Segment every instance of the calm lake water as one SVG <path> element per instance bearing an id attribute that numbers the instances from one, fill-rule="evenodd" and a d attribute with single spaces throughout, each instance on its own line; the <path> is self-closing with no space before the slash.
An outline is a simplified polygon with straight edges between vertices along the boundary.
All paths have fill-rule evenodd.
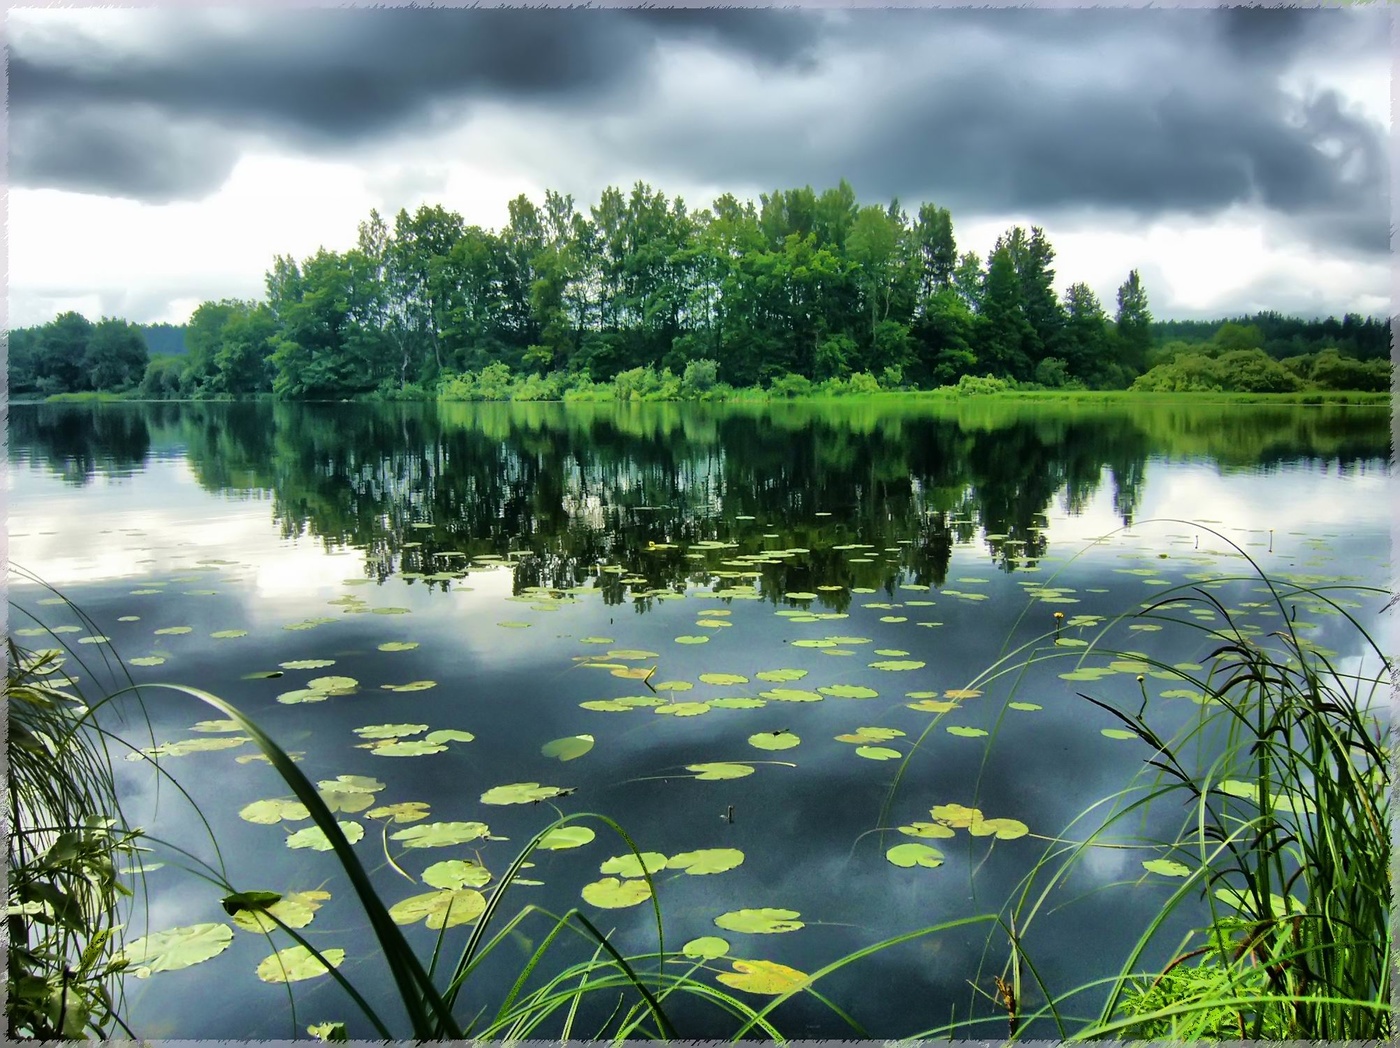
<path id="1" fill-rule="evenodd" d="M 888 936 L 1007 907 L 1056 838 L 1082 839 L 1108 810 L 1090 807 L 1127 787 L 1151 753 L 1079 692 L 1135 711 L 1142 700 L 1161 733 L 1209 712 L 1165 665 L 1199 666 L 1223 621 L 1185 603 L 1151 618 L 1114 620 L 1201 585 L 1248 631 L 1266 634 L 1290 614 L 1315 645 L 1358 668 L 1363 648 L 1343 617 L 1307 598 L 1280 612 L 1245 558 L 1292 584 L 1390 585 L 1389 415 L 1384 408 L 1029 405 L 968 399 L 947 404 L 706 406 L 13 405 L 9 412 L 8 555 L 90 615 L 95 632 L 47 590 L 10 575 L 10 632 L 25 644 L 48 647 L 35 622 L 63 629 L 81 686 L 110 680 L 102 658 L 115 650 L 136 681 L 196 685 L 237 705 L 293 752 L 312 781 L 371 776 L 373 805 L 426 804 L 425 820 L 388 824 L 389 834 L 441 822 L 484 822 L 490 837 L 434 847 L 384 846 L 385 821 L 350 803 L 341 817 L 364 831 L 355 848 L 389 904 L 432 890 L 420 876 L 443 860 L 475 860 L 496 876 L 557 810 L 609 814 L 649 853 L 738 849 L 742 864 L 703 875 L 671 867 L 654 874 L 668 948 L 719 935 L 729 947 L 696 975 L 710 983 L 736 959 L 776 961 L 806 973 Z M 356 901 L 330 854 L 283 845 L 307 822 L 248 823 L 239 811 L 290 792 L 247 743 L 160 758 L 212 826 L 218 849 L 187 802 L 143 761 L 117 761 L 130 820 L 216 866 L 236 888 L 331 893 L 303 933 L 321 949 L 344 948 L 342 970 L 399 1030 L 404 1028 Z M 258 980 L 258 962 L 289 942 L 238 929 L 229 948 L 203 964 L 127 981 L 126 1019 L 148 1038 L 287 1038 L 328 1019 L 347 1020 L 353 1038 L 373 1031 L 328 977 L 282 987 Z M 909 1036 L 999 1010 L 987 997 L 1009 954 L 1005 933 L 982 923 L 924 937 L 853 963 L 816 986 L 878 1038 Z M 1177 882 L 1142 868 L 1160 849 L 1096 848 L 1019 928 L 1041 978 L 1059 993 L 1112 973 Z M 601 909 L 581 894 L 627 846 L 599 822 L 592 842 L 539 853 L 502 908 L 579 906 L 627 952 L 656 949 L 650 904 Z M 156 843 L 128 935 L 227 920 L 214 888 L 170 847 Z M 192 728 L 220 715 L 184 696 L 150 691 L 119 728 L 133 747 L 239 736 Z M 503 943 L 458 1010 L 492 1009 L 550 925 L 536 917 Z M 818 1001 L 800 995 L 773 1015 L 790 1038 L 857 1036 Z M 972 836 L 965 827 L 908 835 L 952 803 L 1025 825 L 1023 837 Z M 716 927 L 720 915 L 752 907 L 795 911 L 802 928 L 771 934 Z M 1333 596 L 1372 632 L 1391 628 L 1380 597 L 1338 589 Z M 731 1028 L 721 1014 L 685 1005 L 676 1014 L 683 1037 L 716 1037 Z M 1175 807 L 1134 822 L 1132 837 L 1170 839 L 1183 814 Z M 886 853 L 908 843 L 936 848 L 942 865 L 899 867 Z M 522 782 L 572 790 L 539 803 L 489 790 Z M 1184 915 L 1145 960 L 1160 967 L 1191 923 Z M 986 673 L 1018 648 L 1012 664 L 1041 653 L 1027 673 Z M 426 957 L 437 935 L 419 921 L 404 930 Z M 960 1037 L 1004 1037 L 1003 1020 L 962 1028 Z M 1092 991 L 1073 1002 L 1070 1019 L 1098 1012 Z M 573 736 L 590 736 L 562 757 L 541 750 Z M 591 952 L 570 941 L 555 968 Z M 1134 655 L 1093 658 L 1082 641 Z M 454 958 L 470 929 L 446 931 Z M 1043 1022 L 1022 1036 L 1055 1037 Z"/>

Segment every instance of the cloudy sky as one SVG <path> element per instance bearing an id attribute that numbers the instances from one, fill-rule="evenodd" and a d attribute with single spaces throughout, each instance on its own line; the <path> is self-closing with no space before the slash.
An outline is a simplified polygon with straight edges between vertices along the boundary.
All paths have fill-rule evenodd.
<path id="1" fill-rule="evenodd" d="M 699 208 L 726 190 L 744 198 L 808 183 L 819 191 L 847 177 L 863 202 L 937 203 L 952 210 L 959 249 L 984 253 L 1010 224 L 1043 225 L 1057 251 L 1057 284 L 1086 280 L 1109 306 L 1129 269 L 1140 270 L 1156 317 L 1214 317 L 1266 308 L 1305 315 L 1389 312 L 1390 20 L 1384 9 L 461 10 L 281 10 L 245 5 L 236 10 L 54 8 L 8 12 L 9 325 L 41 324 L 63 310 L 181 323 L 203 299 L 260 297 L 274 255 L 349 248 L 367 214 L 439 202 L 477 225 L 500 228 L 509 198 L 556 188 L 589 207 L 605 185 L 644 181 Z"/>

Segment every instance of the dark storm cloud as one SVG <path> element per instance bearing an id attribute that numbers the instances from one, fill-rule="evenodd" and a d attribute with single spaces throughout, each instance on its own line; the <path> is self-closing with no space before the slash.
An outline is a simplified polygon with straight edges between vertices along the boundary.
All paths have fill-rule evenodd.
<path id="1" fill-rule="evenodd" d="M 707 11 L 455 10 L 447 9 L 303 11 L 250 15 L 238 27 L 194 15 L 161 12 L 156 46 L 119 48 L 90 36 L 12 47 L 9 64 L 12 176 L 21 185 L 51 185 L 158 201 L 202 196 L 217 187 L 232 167 L 233 155 L 215 145 L 237 131 L 270 133 L 297 147 L 348 145 L 431 124 L 455 104 L 474 99 L 552 103 L 572 110 L 597 105 L 630 86 L 637 93 L 651 53 L 660 41 L 697 42 L 734 54 L 766 69 L 802 62 L 817 25 L 808 15 L 767 11 Z M 180 142 L 153 140 L 150 113 L 183 123 Z M 128 154 L 110 164 L 118 140 L 128 129 L 136 132 Z M 188 155 L 214 146 L 205 164 L 188 164 Z"/>
<path id="2" fill-rule="evenodd" d="M 160 32 L 124 50 L 90 37 L 13 45 L 10 60 L 11 172 L 16 181 L 158 200 L 198 197 L 218 187 L 246 139 L 262 135 L 295 149 L 336 149 L 397 138 L 422 129 L 455 124 L 476 100 L 517 106 L 524 134 L 548 135 L 550 168 L 539 177 L 557 186 L 593 169 L 723 187 L 827 186 L 846 176 L 866 199 L 938 200 L 963 218 L 1023 211 L 1047 220 L 1057 212 L 1113 211 L 1144 219 L 1180 212 L 1206 217 L 1238 204 L 1268 207 L 1315 242 L 1350 252 L 1387 252 L 1389 229 L 1384 132 L 1324 93 L 1299 102 L 1279 86 L 1282 73 L 1320 57 L 1373 59 L 1389 40 L 1384 12 L 1234 8 L 1217 10 L 886 10 L 820 14 L 787 10 L 328 10 L 246 14 L 237 24 L 192 14 L 159 13 Z M 722 81 L 676 84 L 665 63 L 690 47 L 732 58 L 731 75 L 758 84 L 736 98 Z"/>

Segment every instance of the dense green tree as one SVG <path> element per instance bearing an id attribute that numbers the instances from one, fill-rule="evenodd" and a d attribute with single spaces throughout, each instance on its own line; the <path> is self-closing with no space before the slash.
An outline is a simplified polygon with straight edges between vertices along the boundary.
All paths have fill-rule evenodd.
<path id="1" fill-rule="evenodd" d="M 967 252 L 960 257 L 953 273 L 952 283 L 968 310 L 974 314 L 980 311 L 985 272 L 980 257 L 974 252 Z"/>
<path id="2" fill-rule="evenodd" d="M 980 307 L 979 362 L 995 375 L 1021 380 L 1030 379 L 1033 368 L 1029 351 L 1035 336 L 1024 309 L 1021 283 L 1010 248 L 1004 245 L 993 251 L 983 282 Z"/>
<path id="3" fill-rule="evenodd" d="M 80 314 L 70 311 L 61 314 L 41 329 L 36 353 L 35 377 L 37 388 L 45 394 L 60 392 L 89 390 L 93 388 L 83 364 L 95 326 Z"/>
<path id="4" fill-rule="evenodd" d="M 137 326 L 119 318 L 103 318 L 93 329 L 82 363 L 88 381 L 95 390 L 120 392 L 129 390 L 142 380 L 148 361 L 148 352 L 145 340 Z"/>
<path id="5" fill-rule="evenodd" d="M 917 268 L 920 297 L 926 300 L 938 291 L 950 286 L 958 260 L 951 216 L 948 210 L 927 203 L 920 206 L 913 237 L 917 246 Z"/>
<path id="6" fill-rule="evenodd" d="M 1061 353 L 1070 375 L 1091 386 L 1105 384 L 1115 366 L 1106 315 L 1098 298 L 1086 283 L 1076 282 L 1066 290 L 1063 307 L 1065 316 Z"/>
<path id="7" fill-rule="evenodd" d="M 1138 272 L 1135 268 L 1118 290 L 1118 308 L 1115 320 L 1115 333 L 1119 348 L 1119 361 L 1134 374 L 1141 373 L 1145 367 L 1147 354 L 1151 344 L 1150 326 L 1152 322 L 1145 290 L 1142 285 Z"/>

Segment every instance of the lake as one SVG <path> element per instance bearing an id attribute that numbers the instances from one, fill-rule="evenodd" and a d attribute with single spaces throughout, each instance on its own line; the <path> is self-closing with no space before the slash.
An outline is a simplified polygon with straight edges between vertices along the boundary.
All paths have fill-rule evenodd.
<path id="1" fill-rule="evenodd" d="M 1340 609 L 1303 595 L 1277 606 L 1251 564 L 1295 585 L 1390 586 L 1389 415 L 1385 408 L 969 399 L 756 405 L 352 404 L 12 405 L 9 410 L 9 556 L 91 617 L 87 624 L 48 590 L 10 574 L 10 633 L 32 647 L 50 644 L 37 619 L 82 658 L 65 667 L 90 688 L 115 678 L 104 659 L 118 653 L 134 680 L 202 687 L 251 715 L 317 783 L 340 779 L 341 816 L 387 905 L 435 890 L 421 876 L 501 875 L 522 846 L 559 813 L 602 812 L 650 854 L 668 951 L 706 936 L 725 942 L 694 976 L 759 1008 L 770 998 L 716 982 L 736 961 L 773 961 L 806 974 L 879 940 L 962 917 L 1007 912 L 1042 858 L 1097 827 L 1153 752 L 1083 693 L 1176 731 L 1209 711 L 1192 685 L 1226 620 L 1197 600 L 1135 619 L 1149 602 L 1210 595 L 1251 636 L 1279 628 L 1284 616 L 1339 665 L 1374 671 Z M 179 694 L 149 690 L 115 727 L 134 749 L 152 750 L 209 823 L 143 760 L 116 760 L 129 820 L 214 866 L 240 891 L 327 892 L 303 934 L 321 949 L 344 949 L 342 971 L 397 1030 L 405 1029 L 385 969 L 344 875 L 289 811 L 254 803 L 291 798 L 280 778 L 212 709 Z M 788 1038 L 906 1037 L 960 1022 L 959 1037 L 1006 1036 L 993 982 L 1008 960 L 1007 933 L 983 922 L 920 937 L 841 968 L 815 987 L 861 1025 L 856 1031 L 811 994 L 781 1003 L 772 1020 Z M 1183 810 L 1154 808 L 1056 883 L 1042 867 L 1016 927 L 1041 979 L 1058 994 L 1111 974 L 1178 882 L 1142 867 L 1178 829 Z M 284 986 L 259 981 L 258 962 L 291 941 L 237 928 L 217 957 L 126 983 L 126 1020 L 145 1038 L 284 1039 L 326 1020 L 346 1020 L 352 1038 L 374 1033 L 340 988 L 324 976 Z M 624 842 L 603 822 L 584 822 L 596 835 L 557 836 L 503 896 L 502 918 L 532 903 L 559 914 L 576 905 L 627 954 L 656 950 L 655 916 Z M 168 844 L 155 843 L 126 935 L 229 922 L 215 888 Z M 458 1004 L 466 1017 L 498 1003 L 551 924 L 536 916 L 505 937 Z M 724 1037 L 734 1023 L 712 1007 L 685 1003 L 674 1014 L 683 1037 Z M 1394 639 L 1382 595 L 1330 592 L 1364 627 Z M 1200 914 L 1177 913 L 1144 960 L 1159 971 Z M 566 934 L 540 972 L 590 956 L 588 943 Z M 575 1037 L 607 1019 L 616 998 L 604 995 L 582 1011 Z M 418 920 L 404 930 L 426 958 L 439 934 Z M 1098 1013 L 1097 989 L 1067 1009 L 1071 1024 Z M 469 926 L 445 930 L 448 952 L 462 949 Z M 977 834 L 949 805 L 979 809 Z M 1057 1036 L 1044 1019 L 1021 1036 Z"/>

